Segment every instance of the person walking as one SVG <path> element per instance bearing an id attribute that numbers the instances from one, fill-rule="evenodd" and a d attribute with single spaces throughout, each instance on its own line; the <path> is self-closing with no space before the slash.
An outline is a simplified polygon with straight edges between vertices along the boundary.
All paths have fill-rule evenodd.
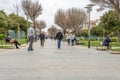
<path id="1" fill-rule="evenodd" d="M 74 46 L 76 37 L 74 36 L 76 35 L 72 34 L 70 36 L 71 41 L 71 45 Z"/>
<path id="2" fill-rule="evenodd" d="M 41 45 L 43 48 L 45 40 L 45 35 L 42 31 L 39 36 Z"/>
<path id="3" fill-rule="evenodd" d="M 33 44 L 35 36 L 35 33 L 32 23 L 31 26 L 28 28 L 27 35 L 30 43 L 29 44 L 28 51 L 33 51 Z"/>
<path id="4" fill-rule="evenodd" d="M 66 38 L 68 46 L 70 46 L 70 34 L 69 32 L 66 36 Z"/>
<path id="5" fill-rule="evenodd" d="M 58 50 L 59 49 L 61 48 L 61 40 L 63 39 L 63 35 L 61 31 L 60 33 L 60 29 L 56 35 L 57 43 Z"/>

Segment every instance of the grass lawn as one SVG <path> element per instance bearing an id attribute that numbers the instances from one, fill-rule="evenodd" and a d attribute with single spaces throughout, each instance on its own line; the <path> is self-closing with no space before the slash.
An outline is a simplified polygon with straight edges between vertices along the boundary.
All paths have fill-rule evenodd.
<path id="1" fill-rule="evenodd" d="M 113 47 L 109 50 L 117 52 L 118 53 L 120 53 L 120 41 L 119 43 L 117 42 L 112 42 L 109 44 Z M 102 44 L 99 44 L 103 41 L 90 41 L 90 46 L 93 47 L 100 46 Z M 85 43 L 86 44 L 81 44 L 82 46 L 86 46 L 87 48 L 88 44 L 88 41 L 84 40 L 80 40 L 79 42 L 81 43 Z M 99 48 L 99 50 L 103 50 L 104 51 L 102 48 Z"/>
<path id="2" fill-rule="evenodd" d="M 22 44 L 23 44 L 27 43 L 27 39 L 21 39 L 20 41 L 18 39 L 18 43 L 19 42 Z"/>
<path id="3" fill-rule="evenodd" d="M 99 44 L 103 41 L 90 41 L 90 46 L 93 47 L 100 46 L 102 44 Z M 112 42 L 109 44 L 113 47 L 119 47 L 120 49 L 120 41 L 119 43 L 117 42 Z M 80 45 L 87 46 L 88 46 L 88 41 L 84 40 L 79 40 L 79 44 L 80 43 L 82 42 L 86 44 L 82 44 Z"/>
<path id="4" fill-rule="evenodd" d="M 11 48 L 11 46 L 0 46 L 0 49 L 7 49 Z"/>
<path id="5" fill-rule="evenodd" d="M 98 45 L 100 45 L 100 41 L 90 41 L 90 46 L 95 47 Z M 88 41 L 84 40 L 79 40 L 79 43 L 84 43 L 86 44 L 82 44 L 80 45 L 87 46 L 88 46 Z"/>

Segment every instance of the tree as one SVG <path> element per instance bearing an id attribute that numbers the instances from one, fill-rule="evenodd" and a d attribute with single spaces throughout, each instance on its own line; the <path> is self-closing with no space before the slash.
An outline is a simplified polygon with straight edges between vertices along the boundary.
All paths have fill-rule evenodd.
<path id="1" fill-rule="evenodd" d="M 102 8 L 105 7 L 114 9 L 117 14 L 119 18 L 120 21 L 120 0 L 89 0 L 101 6 Z"/>
<path id="2" fill-rule="evenodd" d="M 103 8 L 106 7 L 112 9 L 114 9 L 117 15 L 117 16 L 119 19 L 120 21 L 120 0 L 89 0 L 92 1 L 94 3 L 98 4 L 99 5 Z M 118 30 L 117 29 L 118 35 L 119 33 L 118 38 L 119 36 L 118 41 L 120 41 L 120 30 Z"/>
<path id="3" fill-rule="evenodd" d="M 42 28 L 43 30 L 46 26 L 46 25 L 45 21 L 36 21 L 35 25 L 36 23 L 36 28 L 37 28 L 41 31 Z"/>
<path id="4" fill-rule="evenodd" d="M 26 32 L 27 30 L 27 23 L 28 25 L 27 20 L 24 19 L 26 18 L 18 16 L 13 13 L 9 15 L 8 18 L 8 28 L 15 31 L 15 33 L 18 29 L 17 28 L 19 23 L 19 25 L 20 29 Z"/>
<path id="5" fill-rule="evenodd" d="M 120 30 L 120 26 L 119 28 L 120 22 L 115 12 L 115 11 L 110 10 L 110 11 L 105 13 L 101 18 L 101 23 L 100 23 L 104 29 L 113 31 Z"/>
<path id="6" fill-rule="evenodd" d="M 4 30 L 5 34 L 8 28 L 7 27 L 7 20 L 8 16 L 6 14 L 3 10 L 0 10 L 0 26 L 1 30 Z"/>
<path id="7" fill-rule="evenodd" d="M 64 10 L 60 9 L 59 9 L 55 15 L 54 20 L 56 25 L 60 26 L 63 30 L 65 36 L 66 31 L 68 28 L 67 23 L 67 19 L 66 12 Z"/>
<path id="8" fill-rule="evenodd" d="M 105 13 L 101 18 L 100 26 L 102 26 L 105 30 L 109 32 L 109 33 L 113 31 L 120 31 L 120 26 L 119 28 L 120 24 L 120 21 L 115 11 L 110 10 L 110 11 Z M 118 32 L 118 39 L 119 39 L 120 35 Z M 119 41 L 119 40 L 118 40 L 118 41 Z"/>
<path id="9" fill-rule="evenodd" d="M 76 30 L 80 29 L 85 22 L 86 18 L 86 14 L 85 11 L 84 11 L 80 9 L 74 8 L 70 8 L 72 9 L 69 9 L 65 11 L 61 9 L 58 10 L 55 16 L 55 24 L 59 26 L 63 29 L 64 34 L 64 36 L 67 31 L 71 31 L 76 34 L 77 34 L 78 31 Z"/>
<path id="10" fill-rule="evenodd" d="M 83 29 L 81 33 L 82 36 L 88 37 L 88 30 L 84 29 Z"/>
<path id="11" fill-rule="evenodd" d="M 8 21 L 11 21 L 7 24 L 9 25 L 9 29 L 17 31 L 18 29 L 17 28 L 19 23 L 18 20 L 18 16 L 16 14 L 12 13 L 13 14 L 9 14 L 8 19 Z"/>
<path id="12" fill-rule="evenodd" d="M 31 22 L 27 22 L 27 21 L 24 17 L 20 17 L 20 15 L 18 19 L 20 29 L 24 31 L 26 34 L 27 32 L 27 25 L 31 24 L 29 23 Z"/>
<path id="13" fill-rule="evenodd" d="M 36 18 L 40 15 L 42 14 L 42 8 L 41 3 L 40 5 L 38 0 L 37 0 L 34 2 L 33 2 L 29 0 L 22 0 L 21 5 L 22 3 L 22 8 L 24 12 L 32 21 L 34 25 L 35 33 L 36 35 L 35 22 Z"/>
<path id="14" fill-rule="evenodd" d="M 99 37 L 103 36 L 103 28 L 99 26 L 94 26 L 93 28 L 92 26 L 91 33 L 93 35 Z"/>
<path id="15" fill-rule="evenodd" d="M 6 35 L 8 30 L 12 30 L 17 31 L 18 24 L 20 25 L 18 26 L 22 29 L 20 30 L 27 31 L 27 26 L 26 28 L 27 22 L 28 21 L 24 19 L 26 18 L 19 16 L 17 16 L 17 15 L 13 13 L 8 15 L 2 10 L 0 12 L 0 31 L 4 32 Z"/>
<path id="16" fill-rule="evenodd" d="M 71 29 L 73 33 L 77 34 L 78 31 L 77 30 L 82 28 L 84 23 L 85 23 L 85 21 L 87 17 L 85 11 L 84 11 L 80 9 L 74 8 L 69 9 L 67 10 L 67 14 L 69 22 L 70 29 Z"/>
<path id="17" fill-rule="evenodd" d="M 81 36 L 82 28 L 82 26 L 80 27 L 76 30 L 76 36 Z"/>

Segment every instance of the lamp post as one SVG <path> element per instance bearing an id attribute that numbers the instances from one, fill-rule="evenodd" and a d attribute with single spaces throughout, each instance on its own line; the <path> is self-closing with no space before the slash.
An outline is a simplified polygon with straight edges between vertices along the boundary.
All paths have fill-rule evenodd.
<path id="1" fill-rule="evenodd" d="M 89 17 L 88 30 L 88 48 L 90 48 L 90 13 L 92 10 L 92 6 L 93 8 L 94 4 L 89 4 L 85 7 L 87 10 L 87 14 L 88 12 Z"/>

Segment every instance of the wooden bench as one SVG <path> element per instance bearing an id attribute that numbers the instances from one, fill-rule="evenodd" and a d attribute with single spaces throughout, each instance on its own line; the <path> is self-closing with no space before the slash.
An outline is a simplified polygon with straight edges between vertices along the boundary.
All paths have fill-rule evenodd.
<path id="1" fill-rule="evenodd" d="M 14 45 L 14 42 L 13 41 L 7 42 L 5 40 L 5 47 L 7 44 L 10 45 L 10 48 L 14 48 L 16 46 L 12 46 Z"/>
<path id="2" fill-rule="evenodd" d="M 102 45 L 102 42 L 99 43 L 101 44 L 96 45 L 96 49 L 99 50 L 104 50 L 102 51 L 109 50 L 112 48 L 111 43 L 110 46 L 108 46 Z"/>

